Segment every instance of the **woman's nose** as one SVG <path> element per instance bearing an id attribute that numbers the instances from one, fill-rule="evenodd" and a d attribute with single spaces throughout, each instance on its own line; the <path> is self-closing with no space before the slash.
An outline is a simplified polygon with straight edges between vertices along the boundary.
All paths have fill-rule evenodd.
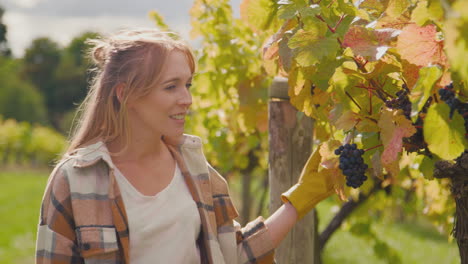
<path id="1" fill-rule="evenodd" d="M 192 97 L 191 93 L 188 89 L 184 88 L 180 98 L 179 103 L 186 106 L 190 106 L 192 103 Z"/>

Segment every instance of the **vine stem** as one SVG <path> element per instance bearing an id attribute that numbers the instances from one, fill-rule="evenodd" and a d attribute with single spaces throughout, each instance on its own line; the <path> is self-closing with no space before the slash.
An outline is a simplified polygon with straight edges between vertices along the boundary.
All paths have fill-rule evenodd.
<path id="1" fill-rule="evenodd" d="M 375 149 L 379 147 L 383 146 L 383 144 L 378 144 L 380 145 L 377 145 L 373 147 L 366 149 L 364 149 L 365 152 L 369 151 L 373 149 Z"/>
<path id="2" fill-rule="evenodd" d="M 316 19 L 317 17 L 318 19 L 326 24 L 329 30 L 333 33 L 335 33 L 335 29 L 334 29 L 325 21 L 321 15 L 315 15 Z"/>
<path id="3" fill-rule="evenodd" d="M 357 103 L 353 97 L 346 91 L 345 92 L 345 93 L 353 102 L 360 110 L 362 110 L 361 106 Z"/>

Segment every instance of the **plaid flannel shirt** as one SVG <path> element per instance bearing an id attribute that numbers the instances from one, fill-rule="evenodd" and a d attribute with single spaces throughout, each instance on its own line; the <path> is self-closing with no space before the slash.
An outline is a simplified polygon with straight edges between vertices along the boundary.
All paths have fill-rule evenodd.
<path id="1" fill-rule="evenodd" d="M 114 166 L 104 143 L 100 142 L 77 150 L 62 160 L 50 175 L 43 199 L 41 208 L 36 247 L 36 263 L 129 263 L 129 241 L 131 237 L 124 205 L 114 174 Z M 178 145 L 166 143 L 178 163 L 191 194 L 197 205 L 203 227 L 197 243 L 200 249 L 202 263 L 218 264 L 227 263 L 274 263 L 274 252 L 268 231 L 261 216 L 243 228 L 234 220 L 238 214 L 230 199 L 226 181 L 208 164 L 204 156 L 200 138 L 184 134 L 184 141 Z"/>

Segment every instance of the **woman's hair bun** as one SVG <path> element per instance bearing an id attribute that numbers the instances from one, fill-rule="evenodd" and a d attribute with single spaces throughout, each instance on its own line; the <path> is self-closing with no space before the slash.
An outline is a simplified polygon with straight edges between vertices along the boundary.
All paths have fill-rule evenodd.
<path id="1" fill-rule="evenodd" d="M 105 64 L 106 60 L 108 59 L 110 48 L 110 44 L 103 40 L 99 39 L 90 39 L 85 42 L 92 48 L 90 48 L 89 57 L 91 57 L 92 61 L 100 67 L 102 68 Z"/>

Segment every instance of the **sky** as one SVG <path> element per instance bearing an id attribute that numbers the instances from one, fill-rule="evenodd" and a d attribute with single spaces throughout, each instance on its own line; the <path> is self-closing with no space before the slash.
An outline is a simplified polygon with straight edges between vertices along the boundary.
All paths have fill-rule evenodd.
<path id="1" fill-rule="evenodd" d="M 171 28 L 181 34 L 183 38 L 189 40 L 190 24 L 189 11 L 194 0 L 0 0 L 0 4 L 5 10 L 3 21 L 7 26 L 7 37 L 9 45 L 15 57 L 21 57 L 33 39 L 46 36 L 64 46 L 68 44 L 71 39 L 86 31 L 96 31 L 102 33 L 111 33 L 121 28 L 138 27 L 153 27 L 154 23 L 148 18 L 148 12 L 154 10 L 160 13 Z M 238 17 L 239 11 L 240 0 L 231 0 L 234 15 Z"/>

